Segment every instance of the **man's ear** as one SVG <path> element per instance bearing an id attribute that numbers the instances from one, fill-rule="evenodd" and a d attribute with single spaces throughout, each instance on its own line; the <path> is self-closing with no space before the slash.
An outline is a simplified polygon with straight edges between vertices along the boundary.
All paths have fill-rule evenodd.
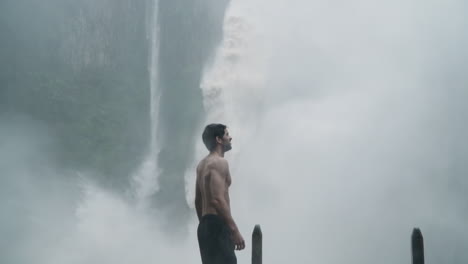
<path id="1" fill-rule="evenodd" d="M 218 136 L 216 136 L 216 142 L 220 144 L 222 144 L 223 143 L 221 138 Z"/>

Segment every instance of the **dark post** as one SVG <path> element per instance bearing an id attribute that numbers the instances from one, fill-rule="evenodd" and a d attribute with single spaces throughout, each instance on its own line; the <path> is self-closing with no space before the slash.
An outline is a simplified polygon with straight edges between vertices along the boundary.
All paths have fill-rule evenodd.
<path id="1" fill-rule="evenodd" d="M 253 232 L 252 237 L 252 264 L 262 264 L 262 232 L 260 226 L 261 225 L 256 225 Z"/>
<path id="2" fill-rule="evenodd" d="M 424 248 L 423 237 L 421 232 L 419 228 L 415 228 L 413 229 L 412 238 L 412 264 L 424 264 Z"/>

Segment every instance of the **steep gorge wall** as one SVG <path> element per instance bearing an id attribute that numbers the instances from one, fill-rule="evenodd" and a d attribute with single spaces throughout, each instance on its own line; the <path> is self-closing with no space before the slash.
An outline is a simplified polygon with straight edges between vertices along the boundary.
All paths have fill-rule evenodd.
<path id="1" fill-rule="evenodd" d="M 148 9 L 152 9 L 152 1 L 99 0 L 95 1 L 48 0 L 44 1 L 26 0 L 19 1 L 5 0 L 0 3 L 0 34 L 2 41 L 0 48 L 0 113 L 3 118 L 21 115 L 43 122 L 53 130 L 61 165 L 68 168 L 97 170 L 106 184 L 121 186 L 127 182 L 127 176 L 137 165 L 145 151 L 149 132 L 148 45 Z"/>

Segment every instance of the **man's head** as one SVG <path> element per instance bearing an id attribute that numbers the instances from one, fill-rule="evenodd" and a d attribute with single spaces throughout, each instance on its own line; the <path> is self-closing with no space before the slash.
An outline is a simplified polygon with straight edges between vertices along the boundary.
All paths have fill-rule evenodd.
<path id="1" fill-rule="evenodd" d="M 226 152 L 232 149 L 231 141 L 232 137 L 230 136 L 226 126 L 222 124 L 210 124 L 205 127 L 202 137 L 204 143 L 207 148 L 210 152 L 214 151 L 218 145 L 221 146 L 223 151 Z"/>

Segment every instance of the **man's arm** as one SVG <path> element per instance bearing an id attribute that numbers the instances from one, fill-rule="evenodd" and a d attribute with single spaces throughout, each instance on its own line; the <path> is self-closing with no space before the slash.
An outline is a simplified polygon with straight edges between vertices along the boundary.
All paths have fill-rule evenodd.
<path id="1" fill-rule="evenodd" d="M 196 183 L 195 200 L 195 206 L 197 214 L 199 221 L 201 220 L 202 214 L 202 197 L 198 182 L 198 176 L 197 179 Z"/>
<path id="2" fill-rule="evenodd" d="M 229 203 L 226 199 L 226 194 L 228 191 L 228 187 L 226 183 L 226 178 L 228 174 L 228 165 L 226 160 L 221 160 L 212 165 L 210 169 L 210 186 L 209 190 L 211 193 L 211 201 L 209 201 L 212 207 L 216 210 L 218 215 L 225 220 L 226 223 L 233 232 L 237 231 L 237 226 L 232 217 Z"/>
<path id="3" fill-rule="evenodd" d="M 232 231 L 232 238 L 237 250 L 241 250 L 245 248 L 245 242 L 231 214 L 230 205 L 227 200 L 228 196 L 228 188 L 227 184 L 226 179 L 229 174 L 228 162 L 224 160 L 220 160 L 210 168 L 210 177 L 209 181 L 210 183 L 211 201 L 209 201 L 216 211 L 219 216 L 224 219 L 225 222 Z"/>

